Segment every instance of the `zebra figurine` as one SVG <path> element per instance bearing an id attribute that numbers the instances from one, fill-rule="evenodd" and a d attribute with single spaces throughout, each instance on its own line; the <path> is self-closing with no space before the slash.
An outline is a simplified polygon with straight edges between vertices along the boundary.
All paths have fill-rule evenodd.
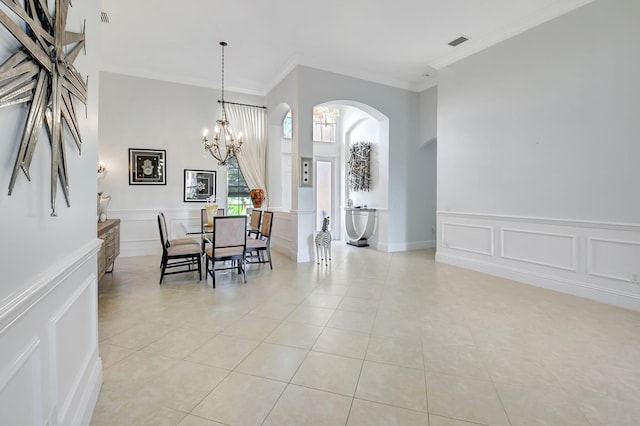
<path id="1" fill-rule="evenodd" d="M 330 233 L 328 229 L 330 219 L 327 215 L 323 220 L 322 229 L 315 237 L 315 242 L 317 254 L 316 259 L 319 265 L 323 258 L 325 261 L 325 265 L 328 265 L 328 260 L 331 260 L 331 244 L 332 238 Z"/>

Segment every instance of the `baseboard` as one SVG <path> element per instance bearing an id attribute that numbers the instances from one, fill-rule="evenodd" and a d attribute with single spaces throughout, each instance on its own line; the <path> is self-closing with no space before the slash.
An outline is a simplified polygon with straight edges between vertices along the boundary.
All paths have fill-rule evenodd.
<path id="1" fill-rule="evenodd" d="M 428 249 L 436 247 L 436 240 L 424 240 L 426 241 L 411 242 L 397 243 L 383 244 L 379 243 L 378 248 L 380 251 L 393 252 L 397 252 L 417 250 Z"/>
<path id="2" fill-rule="evenodd" d="M 523 283 L 556 291 L 577 296 L 604 303 L 640 312 L 640 295 L 604 288 L 572 280 L 563 279 L 546 275 L 479 260 L 456 256 L 438 251 L 436 255 L 436 261 L 501 277 Z"/>

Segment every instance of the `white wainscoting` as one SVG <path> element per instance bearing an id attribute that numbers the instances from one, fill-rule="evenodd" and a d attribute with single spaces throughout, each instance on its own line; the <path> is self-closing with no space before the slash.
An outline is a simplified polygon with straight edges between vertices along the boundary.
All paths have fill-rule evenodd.
<path id="1" fill-rule="evenodd" d="M 588 298 L 602 302 L 640 311 L 640 225 L 576 221 L 561 219 L 505 216 L 439 211 L 437 215 L 438 228 L 436 260 L 443 262 L 507 278 L 526 283 Z"/>
<path id="2" fill-rule="evenodd" d="M 98 397 L 102 380 L 102 366 L 98 351 L 97 306 L 97 253 L 102 241 L 97 239 L 71 255 L 62 262 L 42 273 L 39 279 L 29 285 L 21 292 L 2 301 L 0 308 L 0 371 L 0 423 L 20 425 L 24 424 L 75 425 L 88 424 Z"/>
<path id="3" fill-rule="evenodd" d="M 108 218 L 119 218 L 121 222 L 120 249 L 120 256 L 125 257 L 151 255 L 161 255 L 162 249 L 160 242 L 157 216 L 160 210 L 110 210 Z M 170 239 L 180 238 L 186 236 L 182 223 L 200 226 L 200 210 L 203 205 L 196 208 L 182 209 L 163 209 Z"/>

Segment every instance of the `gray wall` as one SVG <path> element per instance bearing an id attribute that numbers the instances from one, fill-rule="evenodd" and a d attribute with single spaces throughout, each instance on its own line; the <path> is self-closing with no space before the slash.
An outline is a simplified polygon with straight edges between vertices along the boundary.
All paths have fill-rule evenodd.
<path id="1" fill-rule="evenodd" d="M 106 163 L 108 170 L 104 178 L 100 180 L 99 189 L 112 197 L 109 210 L 147 210 L 181 208 L 201 209 L 202 203 L 183 203 L 183 169 L 217 170 L 217 195 L 222 201 L 226 196 L 226 170 L 218 170 L 217 161 L 203 151 L 200 143 L 203 128 L 214 129 L 216 119 L 220 119 L 219 90 L 133 77 L 110 73 L 101 73 L 100 138 L 99 156 Z M 129 185 L 128 174 L 128 148 L 166 149 L 166 186 Z M 264 98 L 227 92 L 226 100 L 262 104 Z"/>
<path id="2" fill-rule="evenodd" d="M 640 57 L 637 53 L 640 40 L 640 3 L 636 0 L 598 0 L 459 62 L 439 74 L 438 101 L 438 165 L 437 260 L 629 308 L 640 310 L 640 201 L 639 195 L 640 121 L 637 116 L 640 111 Z"/>
<path id="3" fill-rule="evenodd" d="M 640 41 L 640 3 L 636 0 L 600 0 L 540 26 L 460 62 L 441 72 L 438 93 L 438 209 L 442 211 L 484 213 L 634 223 L 640 223 L 640 199 L 638 195 L 640 146 L 640 121 L 637 116 L 640 111 L 640 57 L 637 52 Z"/>
<path id="4" fill-rule="evenodd" d="M 419 128 L 419 150 L 420 160 L 424 165 L 422 180 L 423 179 L 420 191 L 424 210 L 423 219 L 425 222 L 425 229 L 428 234 L 428 240 L 433 240 L 435 246 L 436 232 L 436 225 L 437 197 L 436 193 L 437 183 L 437 112 L 438 108 L 437 101 L 438 90 L 436 86 L 420 93 L 419 98 L 419 109 L 420 113 Z"/>

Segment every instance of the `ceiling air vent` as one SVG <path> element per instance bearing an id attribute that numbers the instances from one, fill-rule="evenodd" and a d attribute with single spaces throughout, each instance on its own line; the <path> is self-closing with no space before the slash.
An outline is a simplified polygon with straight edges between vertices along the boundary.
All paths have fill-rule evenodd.
<path id="1" fill-rule="evenodd" d="M 456 39 L 448 43 L 448 45 L 455 47 L 469 40 L 469 38 L 464 36 L 461 36 Z"/>
<path id="2" fill-rule="evenodd" d="M 109 18 L 107 12 L 103 11 L 101 13 L 101 22 L 105 23 L 109 23 Z"/>

